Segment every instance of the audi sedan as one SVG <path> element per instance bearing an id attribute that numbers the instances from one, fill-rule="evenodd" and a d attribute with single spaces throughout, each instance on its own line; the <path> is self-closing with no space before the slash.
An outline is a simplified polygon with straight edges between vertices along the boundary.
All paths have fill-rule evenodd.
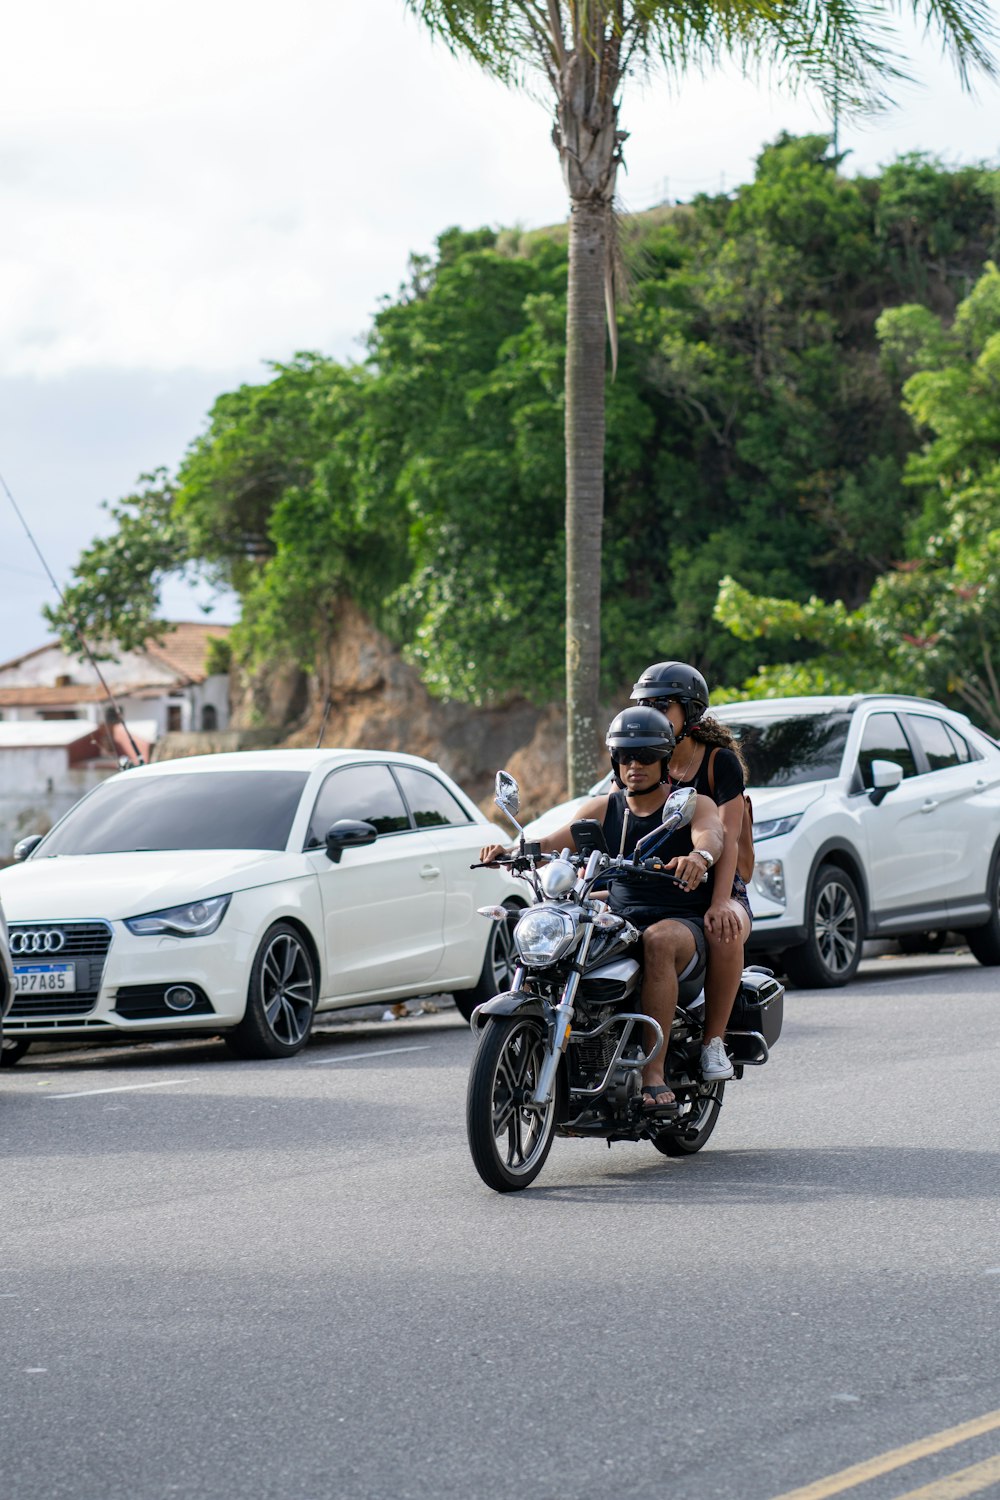
<path id="1" fill-rule="evenodd" d="M 13 1000 L 14 988 L 14 977 L 5 914 L 0 905 L 0 1065 L 10 1057 L 13 1061 L 13 1047 L 5 1040 L 3 1031 L 4 1021 Z"/>
<path id="2" fill-rule="evenodd" d="M 16 994 L 5 1026 L 8 1062 L 37 1039 L 217 1033 L 241 1056 L 289 1057 L 305 1044 L 316 1011 L 396 1001 L 429 993 L 452 992 L 463 1016 L 510 981 L 508 928 L 477 915 L 480 904 L 524 904 L 514 883 L 504 872 L 472 868 L 482 845 L 503 836 L 435 764 L 410 755 L 346 750 L 274 750 L 187 758 L 123 771 L 87 794 L 47 835 L 20 843 L 16 864 L 0 873 L 0 891 L 9 923 Z"/>

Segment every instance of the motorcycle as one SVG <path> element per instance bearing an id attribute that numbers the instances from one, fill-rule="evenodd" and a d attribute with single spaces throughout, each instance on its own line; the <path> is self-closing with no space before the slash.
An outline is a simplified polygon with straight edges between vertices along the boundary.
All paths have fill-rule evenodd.
<path id="1" fill-rule="evenodd" d="M 610 908 L 603 885 L 625 870 L 649 879 L 673 879 L 658 854 L 672 834 L 692 821 L 697 799 L 693 789 L 678 789 L 665 800 L 661 824 L 637 843 L 633 856 L 617 857 L 608 852 L 601 823 L 585 819 L 571 825 L 576 853 L 547 854 L 527 839 L 517 819 L 520 793 L 515 779 L 503 770 L 496 777 L 496 804 L 519 833 L 517 853 L 499 860 L 532 890 L 532 903 L 513 912 L 501 905 L 478 909 L 491 920 L 511 923 L 517 963 L 511 988 L 478 1006 L 470 1019 L 478 1040 L 467 1091 L 467 1129 L 471 1155 L 481 1179 L 497 1192 L 523 1191 L 541 1172 L 555 1136 L 649 1142 L 665 1156 L 682 1157 L 701 1151 L 715 1128 L 725 1093 L 725 1080 L 705 1081 L 699 1072 L 704 1009 L 704 960 L 694 960 L 679 980 L 678 1005 L 668 1039 L 656 1022 L 636 1009 L 642 976 L 642 940 L 636 928 Z M 725 1038 L 737 1081 L 748 1067 L 765 1065 L 782 1028 L 784 989 L 768 969 L 754 965 L 744 969 Z M 678 1100 L 678 1114 L 665 1118 L 643 1112 L 641 1073 L 666 1044 L 665 1079 Z"/>

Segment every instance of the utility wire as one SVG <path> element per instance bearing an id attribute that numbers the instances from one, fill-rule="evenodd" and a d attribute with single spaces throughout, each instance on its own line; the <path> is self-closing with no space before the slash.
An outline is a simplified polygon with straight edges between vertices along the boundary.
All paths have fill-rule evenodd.
<path id="1" fill-rule="evenodd" d="M 2 473 L 0 473 L 0 485 L 12 506 L 61 603 L 65 616 L 68 620 L 121 724 L 138 764 L 143 764 L 143 758 L 130 731 L 117 701 L 102 673 L 95 657 L 74 617 L 69 611 L 65 597 L 48 564 Z"/>

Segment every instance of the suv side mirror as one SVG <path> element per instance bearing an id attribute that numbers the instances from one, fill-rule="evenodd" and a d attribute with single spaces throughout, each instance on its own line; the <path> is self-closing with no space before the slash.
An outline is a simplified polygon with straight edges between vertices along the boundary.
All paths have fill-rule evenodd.
<path id="1" fill-rule="evenodd" d="M 377 837 L 377 830 L 368 822 L 342 819 L 333 824 L 328 830 L 325 839 L 325 851 L 328 858 L 332 863 L 339 863 L 344 849 L 367 846 L 373 843 Z"/>
<path id="2" fill-rule="evenodd" d="M 898 763 L 886 760 L 874 759 L 871 764 L 872 788 L 868 795 L 873 805 L 879 805 L 888 793 L 903 781 L 903 769 Z"/>
<path id="3" fill-rule="evenodd" d="M 29 856 L 41 841 L 44 835 L 36 834 L 25 837 L 14 845 L 12 853 L 14 862 L 22 862 Z"/>

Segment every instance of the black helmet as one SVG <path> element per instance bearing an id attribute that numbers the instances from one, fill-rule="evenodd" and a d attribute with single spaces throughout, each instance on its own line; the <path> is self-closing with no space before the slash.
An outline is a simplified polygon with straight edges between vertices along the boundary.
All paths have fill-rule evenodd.
<path id="1" fill-rule="evenodd" d="M 685 714 L 683 734 L 703 717 L 708 707 L 709 697 L 707 682 L 701 673 L 689 664 L 673 661 L 652 664 L 641 674 L 630 695 L 631 699 L 647 705 L 659 705 L 661 700 L 676 699 L 681 703 Z"/>
<path id="2" fill-rule="evenodd" d="M 620 753 L 625 750 L 645 749 L 658 753 L 661 761 L 661 782 L 666 780 L 668 762 L 677 742 L 674 731 L 667 717 L 652 707 L 640 705 L 620 712 L 613 720 L 607 732 L 606 741 L 610 753 L 615 782 L 619 787 L 623 786 L 618 773 Z"/>

